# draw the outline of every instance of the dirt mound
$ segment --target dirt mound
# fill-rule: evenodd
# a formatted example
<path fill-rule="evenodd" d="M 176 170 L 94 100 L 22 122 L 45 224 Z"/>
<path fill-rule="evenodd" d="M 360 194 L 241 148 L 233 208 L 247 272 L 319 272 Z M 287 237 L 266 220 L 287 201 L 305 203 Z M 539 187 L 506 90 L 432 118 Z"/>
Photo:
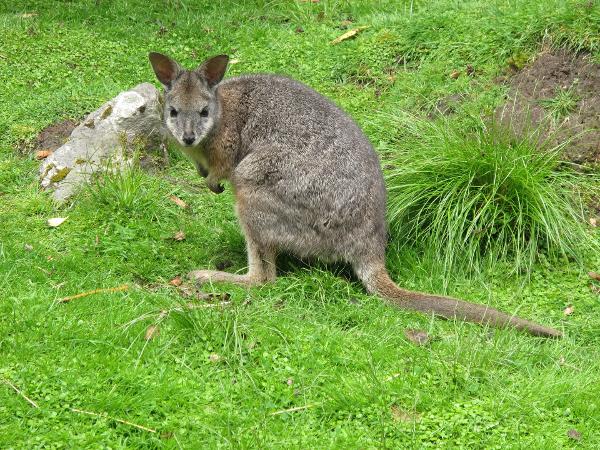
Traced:
<path fill-rule="evenodd" d="M 593 63 L 587 54 L 575 55 L 564 50 L 540 53 L 532 64 L 527 66 L 510 80 L 511 87 L 508 102 L 496 110 L 497 121 L 510 127 L 518 136 L 533 129 L 541 127 L 543 137 L 548 140 L 548 144 L 553 145 L 568 141 L 565 150 L 565 158 L 575 163 L 600 163 L 600 65 Z"/>
<path fill-rule="evenodd" d="M 69 120 L 55 123 L 43 129 L 38 135 L 36 139 L 35 148 L 37 150 L 49 150 L 53 151 L 64 144 L 77 124 L 76 122 Z"/>

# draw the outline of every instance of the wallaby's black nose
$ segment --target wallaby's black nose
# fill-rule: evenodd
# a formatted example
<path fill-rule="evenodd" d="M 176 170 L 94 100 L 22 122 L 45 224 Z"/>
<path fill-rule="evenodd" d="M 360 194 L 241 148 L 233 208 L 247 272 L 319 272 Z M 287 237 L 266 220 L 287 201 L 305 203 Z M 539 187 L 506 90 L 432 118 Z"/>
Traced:
<path fill-rule="evenodd" d="M 183 140 L 186 145 L 191 145 L 193 144 L 195 140 L 195 136 L 193 135 L 188 135 L 183 137 Z"/>

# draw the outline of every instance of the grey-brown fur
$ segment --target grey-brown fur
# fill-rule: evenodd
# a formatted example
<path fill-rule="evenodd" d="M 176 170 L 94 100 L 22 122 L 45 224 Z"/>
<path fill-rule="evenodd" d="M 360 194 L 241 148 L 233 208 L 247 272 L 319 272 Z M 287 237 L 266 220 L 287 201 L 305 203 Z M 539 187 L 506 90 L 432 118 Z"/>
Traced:
<path fill-rule="evenodd" d="M 396 306 L 494 326 L 514 326 L 536 335 L 560 336 L 560 332 L 500 312 L 490 308 L 449 298 L 403 290 L 392 282 L 385 268 L 386 224 L 385 218 L 386 192 L 378 157 L 365 135 L 351 118 L 330 101 L 310 88 L 292 79 L 274 75 L 246 75 L 220 82 L 226 68 L 227 57 L 221 55 L 207 61 L 194 71 L 187 71 L 165 56 L 154 53 L 149 55 L 155 72 L 165 87 L 165 118 L 167 127 L 184 152 L 190 157 L 213 191 L 221 192 L 220 180 L 229 180 L 235 194 L 236 210 L 247 244 L 249 270 L 245 276 L 207 270 L 194 271 L 189 275 L 200 282 L 225 281 L 250 285 L 275 279 L 275 259 L 277 251 L 285 251 L 306 257 L 314 256 L 332 261 L 344 261 L 350 264 L 369 292 L 379 294 Z M 196 138 L 187 146 L 183 137 L 192 133 Z M 177 110 L 177 121 L 170 117 L 171 107 Z M 208 106 L 208 114 L 203 118 L 199 112 Z"/>

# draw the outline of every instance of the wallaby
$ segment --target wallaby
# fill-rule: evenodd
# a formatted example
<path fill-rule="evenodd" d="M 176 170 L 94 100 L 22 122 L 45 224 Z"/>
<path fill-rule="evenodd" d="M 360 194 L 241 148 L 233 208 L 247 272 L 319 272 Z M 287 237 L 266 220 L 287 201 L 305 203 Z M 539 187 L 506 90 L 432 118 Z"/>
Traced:
<path fill-rule="evenodd" d="M 149 58 L 156 76 L 164 88 L 164 126 L 206 179 L 209 188 L 216 193 L 222 192 L 221 180 L 229 180 L 234 194 L 236 213 L 247 243 L 248 273 L 243 275 L 210 270 L 197 270 L 188 275 L 198 282 L 228 282 L 246 285 L 255 285 L 276 279 L 275 258 L 279 250 L 302 256 L 349 263 L 369 293 L 377 294 L 397 307 L 498 327 L 514 327 L 538 336 L 561 337 L 561 332 L 499 311 L 483 305 L 470 303 L 452 298 L 400 289 L 390 278 L 385 265 L 385 252 L 387 240 L 386 209 L 386 190 L 378 156 L 365 135 L 354 121 L 332 102 L 304 84 L 283 76 L 264 74 L 239 76 L 222 81 L 229 59 L 225 54 L 210 58 L 194 70 L 186 70 L 170 58 L 158 53 L 150 53 Z"/>

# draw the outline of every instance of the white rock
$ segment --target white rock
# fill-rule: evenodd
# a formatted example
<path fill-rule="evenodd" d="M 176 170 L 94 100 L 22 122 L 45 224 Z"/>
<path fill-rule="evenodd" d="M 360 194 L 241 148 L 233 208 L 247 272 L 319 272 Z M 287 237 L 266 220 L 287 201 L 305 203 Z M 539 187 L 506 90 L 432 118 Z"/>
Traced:
<path fill-rule="evenodd" d="M 135 142 L 159 142 L 162 134 L 162 111 L 159 92 L 151 83 L 143 83 L 130 90 L 123 92 L 90 114 L 73 131 L 67 142 L 56 150 L 42 162 L 40 169 L 40 183 L 43 188 L 53 190 L 53 198 L 60 202 L 67 199 L 96 172 L 104 169 L 109 162 L 113 167 L 129 163 L 130 157 L 129 151 Z"/>

